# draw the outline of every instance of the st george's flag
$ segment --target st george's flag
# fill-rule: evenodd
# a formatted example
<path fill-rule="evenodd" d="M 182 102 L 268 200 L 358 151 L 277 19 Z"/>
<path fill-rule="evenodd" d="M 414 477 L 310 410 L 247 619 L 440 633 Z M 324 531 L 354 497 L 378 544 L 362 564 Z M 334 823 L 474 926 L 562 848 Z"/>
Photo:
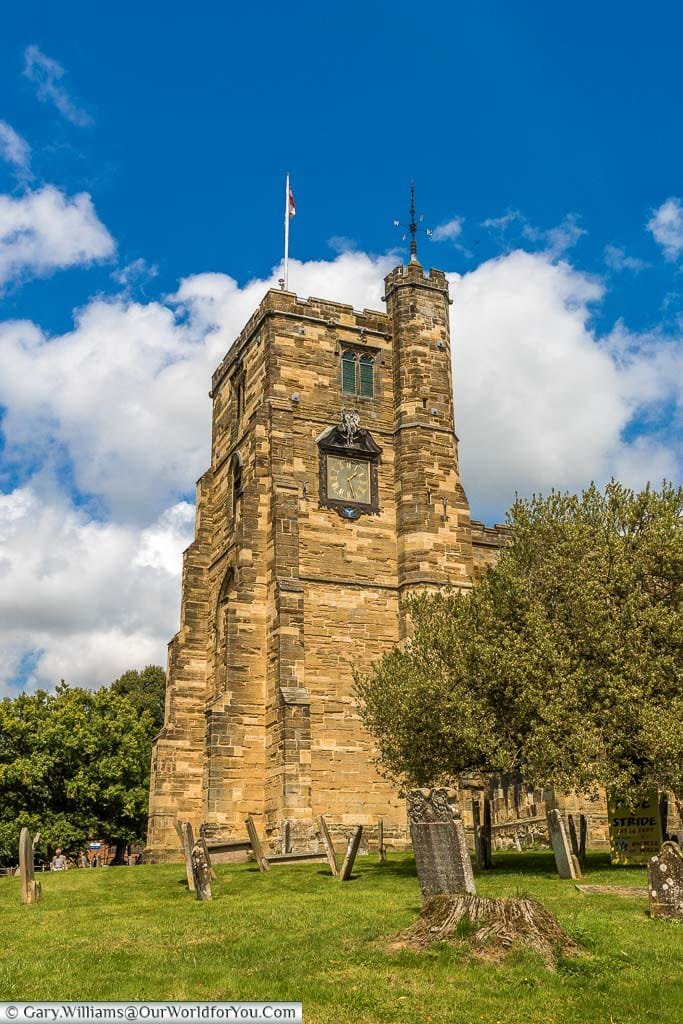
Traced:
<path fill-rule="evenodd" d="M 290 186 L 288 189 L 288 216 L 291 220 L 296 214 L 295 202 L 293 193 Z"/>

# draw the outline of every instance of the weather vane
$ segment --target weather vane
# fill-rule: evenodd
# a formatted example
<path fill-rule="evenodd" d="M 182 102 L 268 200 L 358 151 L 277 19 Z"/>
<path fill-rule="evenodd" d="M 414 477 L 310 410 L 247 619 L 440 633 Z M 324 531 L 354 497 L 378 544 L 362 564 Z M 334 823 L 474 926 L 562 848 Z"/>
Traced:
<path fill-rule="evenodd" d="M 414 197 L 415 189 L 414 180 L 411 180 L 410 195 L 410 221 L 408 225 L 402 224 L 398 219 L 393 222 L 395 227 L 402 227 L 408 231 L 411 237 L 410 246 L 410 263 L 417 263 L 417 234 L 419 230 L 424 230 L 427 237 L 432 237 L 432 229 L 420 227 L 424 218 L 421 214 L 416 222 L 415 202 Z M 404 230 L 403 241 L 408 237 Z"/>

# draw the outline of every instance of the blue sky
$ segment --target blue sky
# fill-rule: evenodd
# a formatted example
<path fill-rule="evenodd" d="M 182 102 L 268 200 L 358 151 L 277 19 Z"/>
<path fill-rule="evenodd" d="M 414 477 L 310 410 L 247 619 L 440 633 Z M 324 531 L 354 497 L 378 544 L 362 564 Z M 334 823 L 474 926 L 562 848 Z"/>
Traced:
<path fill-rule="evenodd" d="M 496 251 L 495 240 L 479 228 L 480 222 L 519 208 L 535 226 L 550 228 L 571 212 L 588 232 L 579 245 L 582 267 L 604 273 L 603 250 L 609 243 L 657 264 L 657 246 L 642 231 L 650 210 L 681 190 L 681 164 L 679 44 L 683 12 L 677 4 L 573 3 L 570 9 L 544 3 L 470 2 L 438 6 L 438 16 L 425 17 L 425 8 L 403 3 L 319 3 L 240 5 L 131 4 L 124 1 L 112 13 L 89 4 L 28 4 L 5 13 L 0 51 L 3 116 L 32 145 L 37 176 L 70 191 L 85 190 L 94 196 L 99 216 L 117 238 L 121 260 L 144 258 L 160 268 L 156 288 L 170 290 L 178 278 L 202 269 L 225 270 L 241 281 L 267 273 L 281 252 L 281 174 L 291 169 L 300 211 L 294 247 L 305 258 L 329 256 L 328 239 L 342 234 L 366 251 L 383 252 L 393 243 L 392 217 L 404 214 L 407 181 L 417 178 L 419 203 L 430 224 L 465 216 L 464 240 L 478 261 Z M 24 49 L 32 43 L 65 66 L 64 84 L 93 122 L 81 129 L 60 117 L 49 103 L 37 104 L 33 85 L 21 75 Z M 663 298 L 678 286 L 670 267 L 658 267 L 624 288 L 620 309 L 638 329 L 660 319 Z M 41 311 L 68 323 L 71 296 L 85 300 L 97 279 L 76 273 L 11 297 L 17 313 Z M 106 269 L 96 283 L 106 288 Z"/>
<path fill-rule="evenodd" d="M 683 204 L 680 61 L 683 10 L 673 3 L 478 3 L 427 6 L 383 3 L 226 5 L 130 4 L 28 3 L 4 12 L 0 46 L 0 485 L 0 565 L 6 626 L 0 630 L 7 688 L 56 681 L 61 674 L 93 685 L 132 663 L 163 659 L 163 642 L 176 630 L 179 551 L 191 536 L 193 483 L 208 461 L 210 372 L 277 273 L 282 251 L 283 178 L 289 169 L 298 206 L 292 229 L 293 289 L 378 306 L 382 275 L 406 253 L 392 219 L 405 219 L 410 178 L 435 240 L 421 240 L 422 261 L 448 271 L 454 295 L 455 385 L 464 480 L 476 516 L 500 521 L 516 490 L 576 487 L 617 474 L 634 486 L 680 473 Z M 83 652 L 79 667 L 71 664 L 74 645 Z"/>

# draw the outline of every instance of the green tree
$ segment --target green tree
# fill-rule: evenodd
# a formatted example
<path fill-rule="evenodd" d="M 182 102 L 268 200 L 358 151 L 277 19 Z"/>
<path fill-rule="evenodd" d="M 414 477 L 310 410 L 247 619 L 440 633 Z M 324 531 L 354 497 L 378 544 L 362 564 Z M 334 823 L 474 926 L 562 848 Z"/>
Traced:
<path fill-rule="evenodd" d="M 166 680 L 165 672 L 160 666 L 148 665 L 141 671 L 133 669 L 125 672 L 110 685 L 111 692 L 118 695 L 127 697 L 139 714 L 146 710 L 150 713 L 155 732 L 162 727 L 164 719 L 164 711 Z"/>
<path fill-rule="evenodd" d="M 683 491 L 664 483 L 661 489 L 634 493 L 613 480 L 602 492 L 593 485 L 579 496 L 555 493 L 516 502 L 508 516 L 512 542 L 470 595 L 455 592 L 421 597 L 411 602 L 415 633 L 407 643 L 385 655 L 368 675 L 355 680 L 362 718 L 376 740 L 380 763 L 388 775 L 404 783 L 432 784 L 468 770 L 520 771 L 532 784 L 591 792 L 599 784 L 630 800 L 657 787 L 683 795 L 683 697 L 682 674 Z"/>
<path fill-rule="evenodd" d="M 111 841 L 133 841 L 143 837 L 146 823 L 151 747 L 154 724 L 149 709 L 139 711 L 129 698 L 105 689 L 96 692 L 70 687 L 62 682 L 53 695 L 43 691 L 0 701 L 0 857 L 16 861 L 19 830 L 24 825 L 42 833 L 38 853 L 60 846 L 74 853 L 90 838 L 98 837 Z"/>

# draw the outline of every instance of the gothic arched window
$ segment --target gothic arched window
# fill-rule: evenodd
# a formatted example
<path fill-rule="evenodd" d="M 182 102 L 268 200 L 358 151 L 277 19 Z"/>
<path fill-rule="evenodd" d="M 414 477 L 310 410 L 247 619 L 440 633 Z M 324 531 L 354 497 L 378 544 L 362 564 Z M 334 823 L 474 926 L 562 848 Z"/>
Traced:
<path fill-rule="evenodd" d="M 370 355 L 357 353 L 352 350 L 345 350 L 342 355 L 341 362 L 341 377 L 342 393 L 370 398 L 374 397 L 374 358 Z"/>
<path fill-rule="evenodd" d="M 342 393 L 347 394 L 356 394 L 356 354 L 350 351 L 345 351 L 342 356 Z"/>

